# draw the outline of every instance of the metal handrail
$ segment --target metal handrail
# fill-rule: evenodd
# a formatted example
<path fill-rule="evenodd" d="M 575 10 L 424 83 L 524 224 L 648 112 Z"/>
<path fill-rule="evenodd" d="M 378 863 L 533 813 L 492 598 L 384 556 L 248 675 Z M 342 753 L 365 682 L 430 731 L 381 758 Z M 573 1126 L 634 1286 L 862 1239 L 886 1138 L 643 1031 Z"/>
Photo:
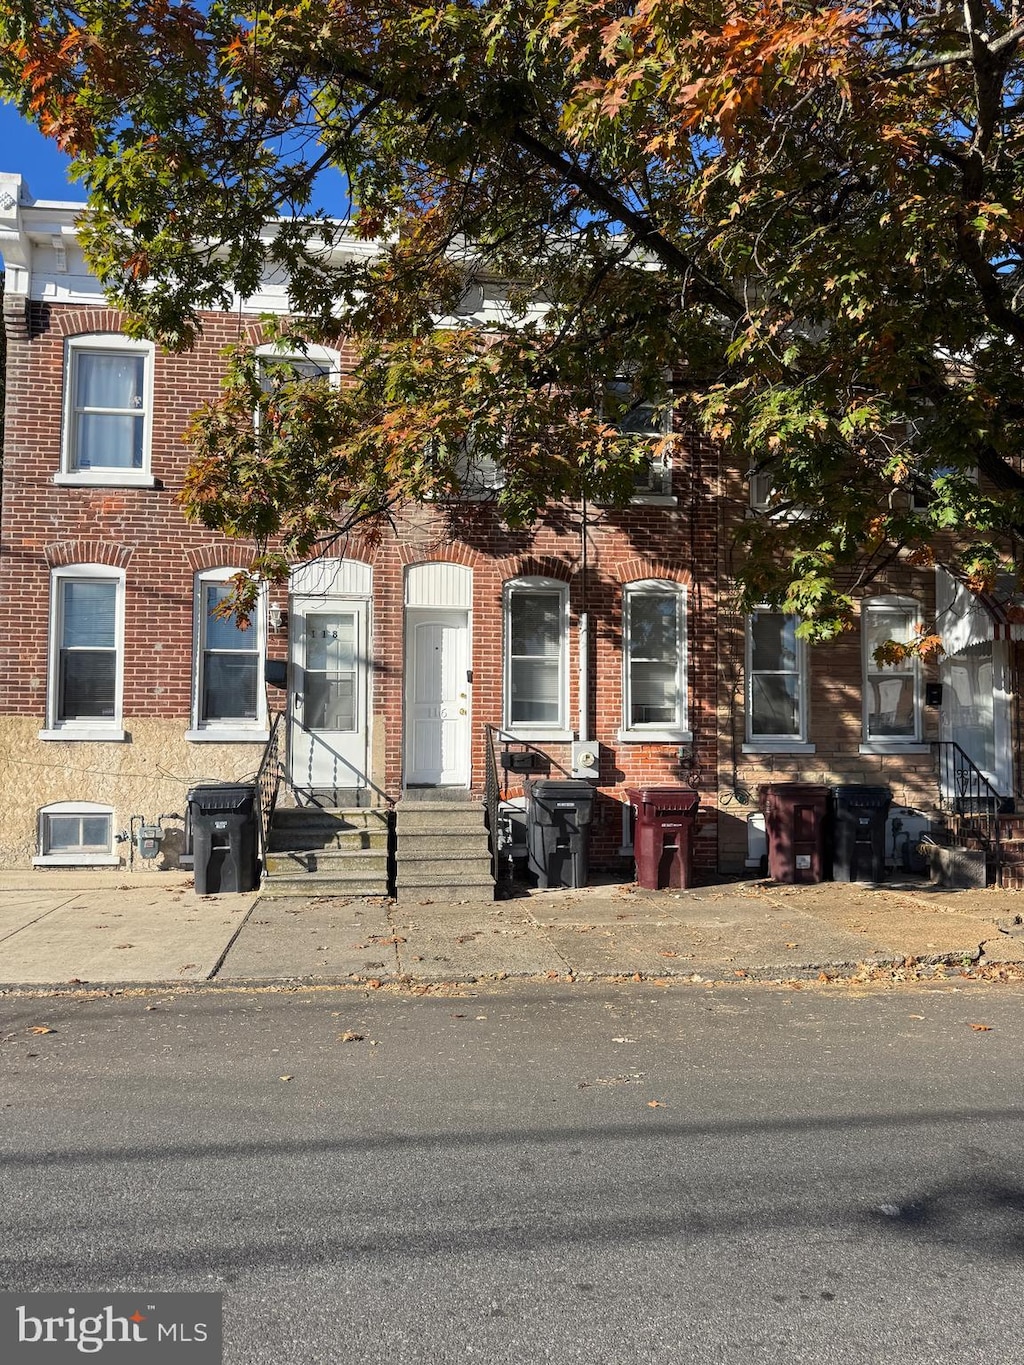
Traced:
<path fill-rule="evenodd" d="M 957 741 L 932 741 L 938 757 L 939 781 L 939 807 L 954 816 L 958 830 L 966 829 L 986 844 L 993 854 L 995 877 L 998 885 L 1002 858 L 1000 817 L 1002 805 L 1007 801 Z"/>
<path fill-rule="evenodd" d="M 495 742 L 496 728 L 485 724 L 485 803 L 492 861 L 492 874 L 496 882 L 508 880 L 511 875 L 511 857 L 504 857 L 506 843 L 510 846 L 501 827 L 499 811 L 502 794 L 495 752 Z"/>
<path fill-rule="evenodd" d="M 258 854 L 262 868 L 266 870 L 269 833 L 283 773 L 280 752 L 280 740 L 282 711 L 274 715 L 267 741 L 256 776 L 258 815 Z"/>

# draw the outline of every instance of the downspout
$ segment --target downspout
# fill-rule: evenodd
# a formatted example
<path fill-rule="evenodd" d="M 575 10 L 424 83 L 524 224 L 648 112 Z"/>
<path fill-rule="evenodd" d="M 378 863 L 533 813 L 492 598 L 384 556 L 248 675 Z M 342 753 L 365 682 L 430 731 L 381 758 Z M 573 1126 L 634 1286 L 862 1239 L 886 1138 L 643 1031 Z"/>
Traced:
<path fill-rule="evenodd" d="M 578 739 L 582 742 L 589 741 L 589 644 L 588 587 L 587 506 L 585 496 L 581 502 L 581 567 L 580 608 L 578 622 Z"/>

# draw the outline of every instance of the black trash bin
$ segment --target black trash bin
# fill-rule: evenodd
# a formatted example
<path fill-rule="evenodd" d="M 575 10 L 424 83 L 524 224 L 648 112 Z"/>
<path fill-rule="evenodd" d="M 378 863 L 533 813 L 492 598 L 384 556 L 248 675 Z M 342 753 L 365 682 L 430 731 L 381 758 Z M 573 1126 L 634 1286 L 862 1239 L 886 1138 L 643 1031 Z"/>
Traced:
<path fill-rule="evenodd" d="M 198 895 L 251 891 L 257 888 L 256 788 L 254 784 L 225 784 L 200 785 L 189 790 L 187 795 L 194 861 L 195 890 Z"/>
<path fill-rule="evenodd" d="M 538 887 L 545 888 L 552 886 L 581 887 L 587 884 L 589 856 L 589 833 L 596 789 L 588 782 L 580 779 L 540 779 L 523 783 L 527 798 L 528 869 L 537 876 Z"/>
<path fill-rule="evenodd" d="M 886 879 L 885 852 L 886 824 L 893 795 L 887 787 L 850 784 L 831 787 L 832 825 L 832 874 L 835 881 L 865 881 L 880 882 Z"/>

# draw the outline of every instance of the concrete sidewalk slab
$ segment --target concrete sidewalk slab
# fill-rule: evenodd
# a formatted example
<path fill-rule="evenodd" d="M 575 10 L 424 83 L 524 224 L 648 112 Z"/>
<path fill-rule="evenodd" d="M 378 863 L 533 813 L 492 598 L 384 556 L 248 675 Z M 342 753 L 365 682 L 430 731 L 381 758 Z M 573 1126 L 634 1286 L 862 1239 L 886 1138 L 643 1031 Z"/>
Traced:
<path fill-rule="evenodd" d="M 259 900 L 216 978 L 221 981 L 262 981 L 324 979 L 340 979 L 354 976 L 393 979 L 400 971 L 387 904 L 374 899 L 320 898 L 314 900 L 274 897 Z"/>
<path fill-rule="evenodd" d="M 255 899 L 253 894 L 199 898 L 185 888 L 176 891 L 154 887 L 145 891 L 91 890 L 71 897 L 59 892 L 50 910 L 22 909 L 23 922 L 0 942 L 0 979 L 5 984 L 30 985 L 77 983 L 112 985 L 202 981 L 211 976 L 229 943 L 241 926 Z M 17 912 L 15 906 L 7 906 L 13 918 Z"/>
<path fill-rule="evenodd" d="M 770 978 L 848 972 L 863 963 L 901 964 L 907 957 L 922 961 L 1024 963 L 1024 925 L 1016 932 L 1024 899 L 1013 893 L 941 891 L 924 884 L 782 886 L 762 881 L 724 883 L 687 890 L 645 891 L 633 884 L 604 883 L 579 889 L 527 892 L 504 901 L 391 902 L 380 899 L 306 897 L 287 900 L 242 896 L 197 897 L 187 876 L 121 873 L 0 874 L 0 984 L 15 986 L 194 984 L 211 978 L 227 984 L 361 980 L 443 982 L 499 976 L 627 976 L 726 979 L 739 975 Z"/>

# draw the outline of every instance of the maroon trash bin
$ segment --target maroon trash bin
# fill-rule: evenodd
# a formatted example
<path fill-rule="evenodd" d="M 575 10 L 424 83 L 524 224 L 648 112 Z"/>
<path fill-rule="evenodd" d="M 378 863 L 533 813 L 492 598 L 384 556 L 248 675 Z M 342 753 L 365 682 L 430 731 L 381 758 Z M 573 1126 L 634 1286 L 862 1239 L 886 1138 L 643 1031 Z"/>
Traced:
<path fill-rule="evenodd" d="M 828 788 L 822 785 L 795 783 L 768 784 L 760 790 L 761 807 L 764 813 L 768 848 L 768 872 L 772 880 L 788 883 L 817 883 L 825 879 L 825 827 L 828 804 Z"/>
<path fill-rule="evenodd" d="M 693 882 L 693 832 L 700 793 L 677 787 L 645 787 L 627 789 L 627 795 L 635 812 L 634 853 L 638 883 L 645 889 L 688 888 Z"/>

